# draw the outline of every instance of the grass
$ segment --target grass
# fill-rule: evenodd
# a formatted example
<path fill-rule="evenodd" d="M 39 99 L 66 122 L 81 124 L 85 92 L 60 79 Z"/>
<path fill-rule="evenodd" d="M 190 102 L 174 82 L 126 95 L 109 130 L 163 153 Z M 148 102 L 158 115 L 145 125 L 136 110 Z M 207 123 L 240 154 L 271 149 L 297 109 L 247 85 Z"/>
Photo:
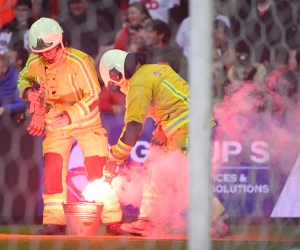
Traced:
<path fill-rule="evenodd" d="M 103 227 L 99 227 L 98 236 L 35 236 L 34 232 L 42 226 L 40 225 L 16 225 L 6 226 L 2 225 L 0 228 L 0 250 L 29 250 L 33 249 L 50 250 L 78 250 L 103 250 L 119 250 L 134 250 L 139 249 L 148 250 L 183 250 L 188 249 L 188 242 L 187 237 L 179 237 L 171 239 L 144 238 L 128 236 L 104 236 Z M 249 225 L 246 220 L 245 223 L 241 222 L 237 225 L 232 225 L 232 235 L 223 239 L 212 239 L 212 250 L 255 250 L 292 250 L 300 249 L 300 228 L 298 222 L 293 223 L 281 221 L 265 222 L 261 222 L 256 225 Z M 206 250 L 199 246 L 199 250 Z"/>

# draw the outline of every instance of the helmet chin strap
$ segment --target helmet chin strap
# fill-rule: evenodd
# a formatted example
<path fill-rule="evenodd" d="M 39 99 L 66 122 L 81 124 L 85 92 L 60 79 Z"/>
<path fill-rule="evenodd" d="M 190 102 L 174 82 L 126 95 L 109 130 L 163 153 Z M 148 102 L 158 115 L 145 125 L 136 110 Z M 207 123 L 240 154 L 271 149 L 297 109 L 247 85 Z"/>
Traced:
<path fill-rule="evenodd" d="M 120 85 L 120 91 L 126 95 L 127 95 L 128 92 L 129 80 L 125 79 Z"/>
<path fill-rule="evenodd" d="M 63 50 L 67 49 L 66 48 L 63 43 L 63 41 L 60 42 L 61 48 Z"/>

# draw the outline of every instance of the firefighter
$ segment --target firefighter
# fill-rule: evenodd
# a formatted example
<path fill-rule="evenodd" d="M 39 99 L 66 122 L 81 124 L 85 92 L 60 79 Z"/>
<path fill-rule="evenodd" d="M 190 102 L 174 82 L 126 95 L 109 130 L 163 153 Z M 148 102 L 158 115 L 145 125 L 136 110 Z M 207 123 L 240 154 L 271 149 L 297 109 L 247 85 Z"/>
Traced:
<path fill-rule="evenodd" d="M 99 71 L 106 87 L 110 90 L 119 87 L 126 96 L 127 107 L 125 115 L 125 125 L 116 145 L 112 146 L 109 155 L 107 164 L 104 167 L 104 174 L 107 179 L 113 178 L 116 174 L 115 171 L 117 167 L 125 163 L 140 134 L 143 130 L 143 126 L 147 117 L 151 117 L 158 125 L 151 142 L 151 145 L 165 145 L 166 150 L 180 150 L 183 154 L 187 154 L 188 150 L 188 138 L 189 108 L 190 104 L 188 83 L 183 79 L 168 65 L 154 64 L 146 64 L 146 55 L 138 53 L 129 53 L 114 49 L 108 51 L 102 56 L 99 67 Z M 154 193 L 160 193 L 153 191 L 157 186 L 152 178 L 150 187 L 144 185 L 142 203 L 140 210 L 140 214 L 137 221 L 129 224 L 122 224 L 121 229 L 125 231 L 147 237 L 153 228 L 150 214 L 155 213 L 155 195 L 150 195 Z M 213 221 L 225 210 L 219 201 L 215 198 Z M 216 125 L 214 119 L 212 119 L 212 128 Z"/>
<path fill-rule="evenodd" d="M 32 52 L 24 68 L 19 74 L 18 85 L 20 96 L 26 101 L 30 102 L 30 110 L 32 117 L 27 129 L 32 136 L 39 136 L 45 131 L 43 143 L 44 166 L 43 173 L 43 182 L 44 186 L 43 195 L 44 210 L 43 215 L 43 227 L 35 233 L 39 235 L 66 235 L 66 223 L 62 203 L 67 200 L 66 179 L 68 162 L 73 141 L 75 138 L 83 153 L 85 168 L 89 183 L 103 176 L 103 167 L 107 160 L 108 148 L 107 132 L 102 126 L 98 105 L 100 88 L 93 60 L 90 56 L 78 50 L 66 46 L 63 37 L 63 30 L 55 20 L 48 18 L 40 18 L 31 27 L 29 33 L 29 45 Z M 109 200 L 104 205 L 102 216 L 102 222 L 107 225 L 107 233 L 116 235 L 120 233 L 122 214 L 118 201 Z M 37 91 L 34 83 L 38 83 L 39 87 Z"/>

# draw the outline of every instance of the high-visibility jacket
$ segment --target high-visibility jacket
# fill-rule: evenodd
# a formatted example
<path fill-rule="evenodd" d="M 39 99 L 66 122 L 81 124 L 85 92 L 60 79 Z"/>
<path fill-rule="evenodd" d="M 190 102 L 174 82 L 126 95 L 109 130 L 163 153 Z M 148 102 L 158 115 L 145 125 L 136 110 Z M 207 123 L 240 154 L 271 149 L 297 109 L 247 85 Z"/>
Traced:
<path fill-rule="evenodd" d="M 54 63 L 50 64 L 40 56 L 31 54 L 23 70 L 20 72 L 18 84 L 20 95 L 23 99 L 25 90 L 33 87 L 34 82 L 38 83 L 45 91 L 44 101 L 52 106 L 50 110 L 45 116 L 45 129 L 51 131 L 51 129 L 48 125 L 54 117 L 65 110 L 68 114 L 72 123 L 60 130 L 66 130 L 85 127 L 95 125 L 101 125 L 98 105 L 100 89 L 100 85 L 98 79 L 97 74 L 94 68 L 94 62 L 92 58 L 86 54 L 73 48 L 67 48 L 60 51 L 62 55 L 61 59 Z"/>
<path fill-rule="evenodd" d="M 129 87 L 126 99 L 127 110 L 125 116 L 125 125 L 117 144 L 112 147 L 112 156 L 119 161 L 126 160 L 138 137 L 142 129 L 147 117 L 151 117 L 157 124 L 160 123 L 164 132 L 167 137 L 170 137 L 176 130 L 189 122 L 189 109 L 190 105 L 189 92 L 189 84 L 182 78 L 168 65 L 150 64 L 146 64 L 139 67 L 129 81 Z M 214 120 L 212 120 L 213 126 L 215 125 Z"/>

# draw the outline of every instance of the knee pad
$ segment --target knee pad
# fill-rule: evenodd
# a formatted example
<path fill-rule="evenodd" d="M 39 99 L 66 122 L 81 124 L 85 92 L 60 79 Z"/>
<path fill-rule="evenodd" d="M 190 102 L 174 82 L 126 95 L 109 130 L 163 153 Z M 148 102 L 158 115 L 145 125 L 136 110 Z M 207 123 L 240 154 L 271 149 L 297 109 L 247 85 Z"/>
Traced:
<path fill-rule="evenodd" d="M 61 155 L 57 153 L 45 153 L 44 159 L 45 159 L 44 167 L 43 172 L 44 192 L 44 194 L 55 194 L 62 193 L 63 191 L 62 181 L 62 177 L 63 159 Z"/>
<path fill-rule="evenodd" d="M 107 157 L 93 156 L 89 157 L 88 157 L 84 160 L 87 177 L 89 182 L 91 182 L 97 179 L 100 179 L 103 175 L 103 168 L 105 164 L 107 161 Z"/>

